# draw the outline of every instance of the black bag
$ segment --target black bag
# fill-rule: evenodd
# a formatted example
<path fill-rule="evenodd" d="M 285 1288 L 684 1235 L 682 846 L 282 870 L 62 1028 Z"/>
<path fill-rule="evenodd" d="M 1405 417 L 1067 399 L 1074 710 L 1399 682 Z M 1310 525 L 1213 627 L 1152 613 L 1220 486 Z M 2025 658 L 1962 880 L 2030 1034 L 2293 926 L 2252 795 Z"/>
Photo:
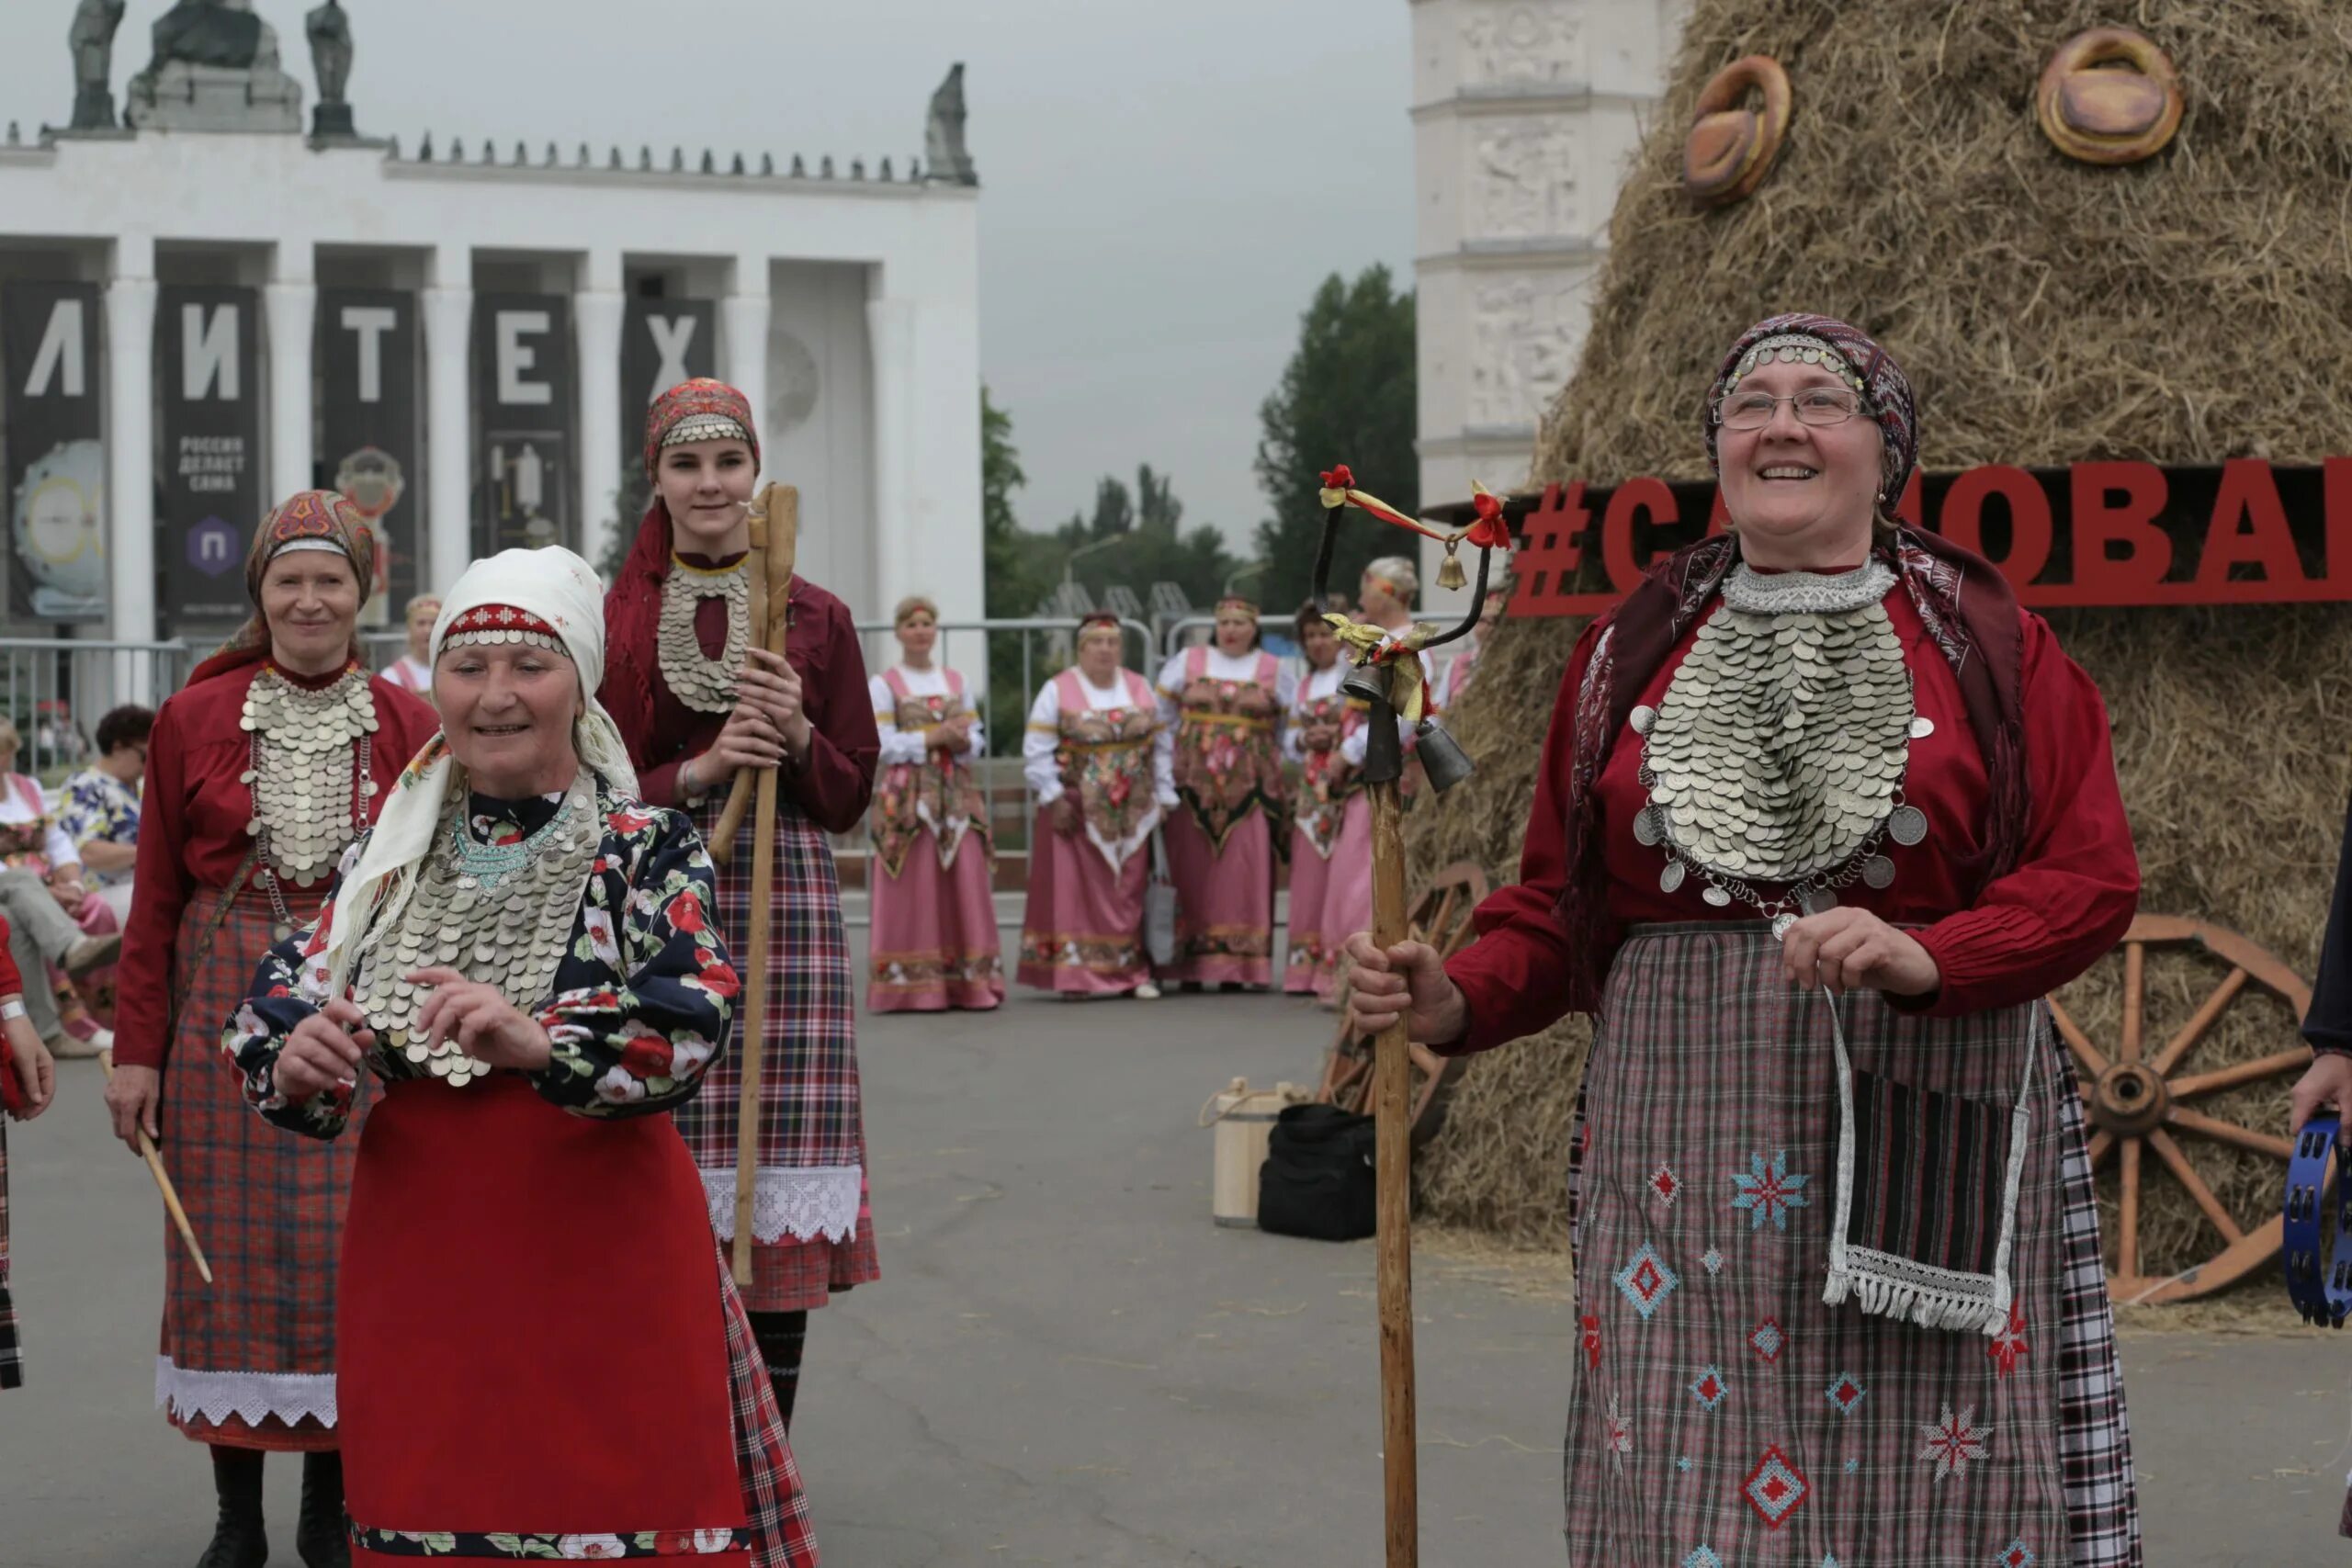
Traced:
<path fill-rule="evenodd" d="M 1375 1135 L 1374 1117 L 1348 1112 L 1329 1104 L 1309 1103 L 1288 1107 L 1280 1111 L 1270 1135 L 1269 1154 L 1261 1169 L 1257 1223 L 1263 1231 L 1340 1242 L 1374 1235 L 1376 1228 Z"/>

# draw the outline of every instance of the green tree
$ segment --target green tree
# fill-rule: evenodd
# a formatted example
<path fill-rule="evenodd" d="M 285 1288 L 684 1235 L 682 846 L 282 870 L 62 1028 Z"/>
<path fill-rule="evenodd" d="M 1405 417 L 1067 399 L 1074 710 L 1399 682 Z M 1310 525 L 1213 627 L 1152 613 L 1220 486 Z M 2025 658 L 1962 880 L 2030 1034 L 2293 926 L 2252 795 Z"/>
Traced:
<path fill-rule="evenodd" d="M 1256 470 L 1273 514 L 1255 530 L 1259 556 L 1270 563 L 1260 581 L 1269 608 L 1295 606 L 1307 596 L 1325 513 L 1318 499 L 1320 471 L 1339 463 L 1349 464 L 1360 487 L 1410 514 L 1419 504 L 1417 433 L 1414 294 L 1397 290 L 1386 267 L 1374 265 L 1349 283 L 1335 273 L 1321 285 L 1301 320 L 1300 341 L 1275 390 L 1262 402 Z M 1352 597 L 1364 564 L 1382 555 L 1416 554 L 1416 538 L 1352 513 L 1342 524 L 1329 586 Z"/>
<path fill-rule="evenodd" d="M 1000 617 L 1024 615 L 1031 610 L 1035 598 L 1023 599 L 1029 556 L 1013 506 L 1012 493 L 1028 483 L 1012 439 L 1012 421 L 1008 412 L 994 404 L 985 383 L 981 388 L 982 467 L 984 538 L 984 601 L 988 615 Z"/>
<path fill-rule="evenodd" d="M 1075 514 L 1061 531 L 1059 542 L 1066 547 L 1106 539 L 1117 540 L 1073 568 L 1073 576 L 1088 584 L 1098 603 L 1108 585 L 1124 584 L 1144 596 L 1155 582 L 1176 583 L 1198 607 L 1213 604 L 1238 565 L 1219 530 L 1207 525 L 1182 532 L 1183 503 L 1173 492 L 1172 479 L 1143 463 L 1133 490 L 1114 475 L 1099 480 L 1094 515 Z"/>

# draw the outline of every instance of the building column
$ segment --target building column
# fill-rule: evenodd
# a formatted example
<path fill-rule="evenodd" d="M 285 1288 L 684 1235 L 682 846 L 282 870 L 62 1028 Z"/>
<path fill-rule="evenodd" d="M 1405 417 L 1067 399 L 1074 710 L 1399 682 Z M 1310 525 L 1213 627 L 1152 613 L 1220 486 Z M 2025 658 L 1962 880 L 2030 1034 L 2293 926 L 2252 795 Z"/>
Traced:
<path fill-rule="evenodd" d="M 317 297 L 309 246 L 281 243 L 277 251 L 274 279 L 265 288 L 268 327 L 269 375 L 271 505 L 315 485 L 315 387 L 313 368 Z"/>
<path fill-rule="evenodd" d="M 440 280 L 424 290 L 424 310 L 427 355 L 427 552 L 419 591 L 446 592 L 473 558 L 471 502 L 473 487 L 470 363 L 473 297 L 469 284 L 448 283 L 449 268 L 439 268 Z"/>
<path fill-rule="evenodd" d="M 143 643 L 157 639 L 153 399 L 154 331 L 158 292 L 151 238 L 126 234 L 116 243 L 114 274 L 107 286 L 107 423 L 109 587 L 113 638 L 119 642 Z M 119 659 L 116 689 L 124 700 L 153 704 L 159 697 L 147 660 Z"/>
<path fill-rule="evenodd" d="M 625 455 L 620 422 L 622 336 L 625 310 L 621 257 L 617 252 L 596 252 L 588 256 L 586 285 L 574 298 L 574 310 L 582 403 L 580 421 L 579 486 L 582 513 L 579 551 L 593 566 L 602 563 L 615 531 L 624 525 L 613 515 Z"/>
<path fill-rule="evenodd" d="M 771 316 L 767 260 L 763 256 L 739 259 L 734 291 L 720 303 L 724 378 L 744 395 L 752 412 L 755 424 L 763 424 L 767 418 L 768 347 Z"/>
<path fill-rule="evenodd" d="M 868 333 L 872 363 L 875 574 L 876 604 L 885 615 L 913 589 L 913 573 L 919 563 L 912 510 L 911 477 L 918 458 L 915 412 L 917 333 L 915 303 L 910 299 L 881 298 L 867 301 Z M 933 571 L 944 564 L 934 559 L 922 563 Z"/>

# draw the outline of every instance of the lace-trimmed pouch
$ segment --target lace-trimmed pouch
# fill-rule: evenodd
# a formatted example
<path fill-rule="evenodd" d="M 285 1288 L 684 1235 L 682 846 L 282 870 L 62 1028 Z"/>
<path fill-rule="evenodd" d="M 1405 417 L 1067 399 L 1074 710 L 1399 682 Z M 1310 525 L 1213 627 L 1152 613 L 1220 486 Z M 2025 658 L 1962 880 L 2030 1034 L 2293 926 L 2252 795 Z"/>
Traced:
<path fill-rule="evenodd" d="M 1825 1302 L 1835 1306 L 1852 1297 L 1864 1313 L 1908 1319 L 1924 1327 L 1997 1335 L 2006 1322 L 2015 1291 L 2010 1274 L 2023 1163 L 2030 1134 L 2035 1040 L 2028 1043 L 2023 1082 L 2014 1105 L 1917 1087 L 1852 1066 L 1834 998 L 1829 1006 L 1839 1086 L 1837 1194 Z"/>

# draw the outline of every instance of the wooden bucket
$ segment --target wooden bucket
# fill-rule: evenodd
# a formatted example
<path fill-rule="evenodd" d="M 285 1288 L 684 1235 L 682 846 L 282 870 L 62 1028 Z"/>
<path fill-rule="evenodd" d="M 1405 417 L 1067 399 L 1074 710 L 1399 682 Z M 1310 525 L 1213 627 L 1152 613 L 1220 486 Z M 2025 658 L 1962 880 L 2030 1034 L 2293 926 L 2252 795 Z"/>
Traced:
<path fill-rule="evenodd" d="M 1212 1096 L 1200 1113 L 1199 1125 L 1216 1128 L 1213 1159 L 1212 1213 L 1217 1226 L 1257 1228 L 1260 1168 L 1267 1156 L 1271 1133 L 1281 1110 L 1311 1098 L 1304 1089 L 1284 1081 L 1271 1089 L 1252 1090 L 1244 1077 L 1235 1077 L 1227 1088 Z"/>

